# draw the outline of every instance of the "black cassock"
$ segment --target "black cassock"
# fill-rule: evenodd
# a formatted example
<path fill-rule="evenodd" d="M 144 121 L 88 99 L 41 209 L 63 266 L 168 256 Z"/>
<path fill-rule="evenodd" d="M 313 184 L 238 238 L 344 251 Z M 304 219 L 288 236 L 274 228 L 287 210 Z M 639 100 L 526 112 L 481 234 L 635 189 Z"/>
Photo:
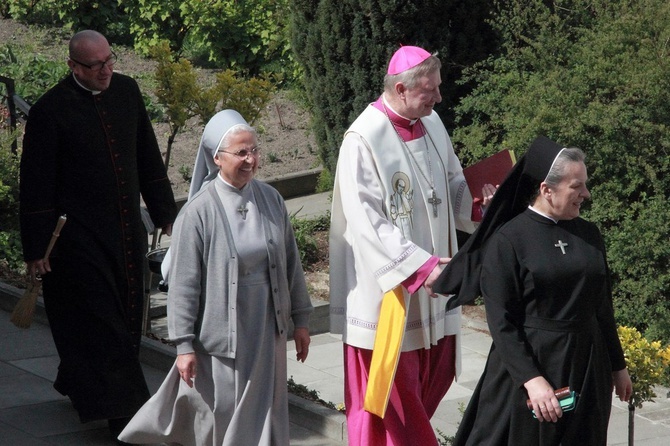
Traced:
<path fill-rule="evenodd" d="M 526 210 L 502 227 L 488 242 L 482 270 L 481 286 L 493 343 L 485 369 L 459 427 L 455 445 L 605 445 L 612 398 L 612 370 L 620 370 L 626 367 L 613 315 L 609 277 L 603 241 L 596 226 L 580 218 L 556 223 L 530 210 Z M 580 394 L 575 410 L 564 413 L 557 423 L 536 421 L 526 405 L 527 395 L 523 383 L 539 375 L 544 376 L 555 389 L 568 386 Z"/>
<path fill-rule="evenodd" d="M 140 215 L 140 192 L 155 225 L 161 227 L 173 222 L 176 212 L 176 206 L 157 143 L 137 83 L 128 77 L 114 73 L 109 89 L 95 96 L 79 86 L 70 75 L 47 93 L 31 108 L 24 141 L 21 165 L 21 230 L 25 260 L 34 260 L 43 256 L 59 215 L 66 214 L 67 220 L 51 257 L 52 273 L 44 275 L 43 286 L 45 305 L 55 343 L 61 360 L 55 387 L 61 393 L 69 396 L 83 421 L 131 416 L 148 398 L 149 394 L 138 358 L 142 321 L 142 305 L 144 293 L 143 264 L 147 246 L 147 234 Z"/>

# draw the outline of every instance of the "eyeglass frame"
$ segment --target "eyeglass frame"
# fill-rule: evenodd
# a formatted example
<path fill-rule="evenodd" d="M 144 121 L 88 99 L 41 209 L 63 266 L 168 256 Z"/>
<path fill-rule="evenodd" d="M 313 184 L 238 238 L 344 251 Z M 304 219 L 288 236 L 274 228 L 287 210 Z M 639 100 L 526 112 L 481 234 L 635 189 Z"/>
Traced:
<path fill-rule="evenodd" d="M 79 61 L 69 56 L 70 60 L 84 67 L 85 67 L 94 72 L 98 72 L 102 70 L 106 66 L 112 67 L 117 61 L 118 57 L 114 51 L 110 50 L 111 55 L 103 62 L 97 62 L 93 64 L 86 64 Z M 101 66 L 98 68 L 93 68 L 99 65 Z"/>
<path fill-rule="evenodd" d="M 220 152 L 226 153 L 237 156 L 240 159 L 246 160 L 249 156 L 256 157 L 260 156 L 260 154 L 261 148 L 257 146 L 250 149 L 245 149 L 239 150 L 235 152 L 228 151 L 221 149 L 217 150 L 217 153 Z M 246 155 L 242 155 L 243 152 L 246 152 Z"/>

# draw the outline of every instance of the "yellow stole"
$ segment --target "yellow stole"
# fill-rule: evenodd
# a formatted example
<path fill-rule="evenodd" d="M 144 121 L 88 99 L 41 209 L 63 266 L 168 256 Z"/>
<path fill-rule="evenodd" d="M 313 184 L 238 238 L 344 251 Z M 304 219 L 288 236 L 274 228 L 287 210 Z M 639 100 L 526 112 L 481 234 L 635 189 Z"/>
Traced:
<path fill-rule="evenodd" d="M 400 355 L 406 320 L 406 308 L 402 286 L 398 286 L 384 294 L 376 333 L 364 403 L 365 410 L 384 419 Z"/>

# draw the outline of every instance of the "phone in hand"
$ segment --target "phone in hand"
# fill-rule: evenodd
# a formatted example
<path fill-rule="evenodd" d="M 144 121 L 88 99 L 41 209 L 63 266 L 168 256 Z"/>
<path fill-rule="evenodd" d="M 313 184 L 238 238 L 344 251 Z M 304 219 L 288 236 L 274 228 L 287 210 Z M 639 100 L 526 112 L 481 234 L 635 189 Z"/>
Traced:
<path fill-rule="evenodd" d="M 559 398 L 559 403 L 562 410 L 564 412 L 570 411 L 574 409 L 576 405 L 578 397 L 578 393 L 575 391 L 570 391 L 569 395 L 560 399 Z M 534 410 L 531 410 L 534 418 L 537 418 Z"/>

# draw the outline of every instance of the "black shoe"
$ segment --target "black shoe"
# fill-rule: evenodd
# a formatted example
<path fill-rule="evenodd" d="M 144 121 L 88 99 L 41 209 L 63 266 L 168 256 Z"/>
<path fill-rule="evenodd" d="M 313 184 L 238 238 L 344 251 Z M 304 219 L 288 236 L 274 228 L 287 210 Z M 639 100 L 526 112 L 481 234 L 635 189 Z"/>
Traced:
<path fill-rule="evenodd" d="M 130 417 L 125 417 L 121 418 L 108 419 L 108 424 L 111 436 L 118 444 L 130 444 L 128 443 L 122 442 L 117 438 L 132 418 Z"/>

